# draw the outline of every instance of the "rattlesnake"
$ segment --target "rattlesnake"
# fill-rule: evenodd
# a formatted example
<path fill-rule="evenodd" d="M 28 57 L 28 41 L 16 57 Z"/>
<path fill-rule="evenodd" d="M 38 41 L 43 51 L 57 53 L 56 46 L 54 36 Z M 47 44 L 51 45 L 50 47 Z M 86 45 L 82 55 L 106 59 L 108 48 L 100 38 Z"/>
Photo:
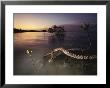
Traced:
<path fill-rule="evenodd" d="M 97 57 L 98 56 L 93 54 L 91 55 L 87 55 L 79 54 L 75 54 L 74 50 L 75 51 L 76 50 L 80 50 L 78 49 L 67 49 L 61 48 L 58 48 L 54 49 L 49 53 L 44 56 L 50 55 L 52 57 L 49 59 L 49 63 L 50 62 L 54 60 L 56 56 L 58 56 L 61 52 L 70 57 L 73 59 L 85 59 L 83 60 L 92 59 L 96 59 Z M 68 51 L 71 51 L 69 50 L 73 51 L 74 52 L 73 53 Z M 81 50 L 81 52 L 85 51 L 83 50 L 85 49 Z M 59 52 L 58 53 L 58 51 L 59 51 Z"/>

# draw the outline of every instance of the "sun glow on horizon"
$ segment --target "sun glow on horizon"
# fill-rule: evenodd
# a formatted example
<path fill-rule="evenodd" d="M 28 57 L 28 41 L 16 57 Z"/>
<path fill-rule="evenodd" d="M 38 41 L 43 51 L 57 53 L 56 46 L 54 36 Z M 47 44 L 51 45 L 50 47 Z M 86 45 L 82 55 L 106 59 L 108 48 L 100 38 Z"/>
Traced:
<path fill-rule="evenodd" d="M 29 30 L 38 30 L 45 29 L 49 28 L 49 26 L 43 25 L 35 25 L 29 24 L 31 25 L 25 25 L 19 24 L 14 27 L 18 29 Z"/>
<path fill-rule="evenodd" d="M 40 18 L 38 15 L 38 18 L 36 14 L 36 17 L 34 13 L 34 15 L 32 14 L 14 14 L 14 28 L 26 30 L 38 30 L 42 29 L 47 28 L 51 25 L 48 25 L 53 22 L 49 21 L 44 18 Z"/>
<path fill-rule="evenodd" d="M 86 24 L 86 22 L 89 23 L 96 23 L 97 21 L 97 14 L 93 13 L 88 14 L 86 13 L 81 13 L 83 14 L 79 13 L 16 13 L 13 15 L 14 19 L 14 28 L 26 30 L 39 30 L 46 29 L 54 25 L 66 25 L 64 24 L 78 25 L 85 22 Z"/>

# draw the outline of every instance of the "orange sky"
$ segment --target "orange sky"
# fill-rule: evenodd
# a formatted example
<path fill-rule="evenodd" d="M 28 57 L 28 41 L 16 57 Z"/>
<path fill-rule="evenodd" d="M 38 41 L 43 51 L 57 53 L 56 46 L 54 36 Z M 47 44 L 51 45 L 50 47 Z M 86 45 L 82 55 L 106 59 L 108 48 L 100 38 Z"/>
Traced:
<path fill-rule="evenodd" d="M 97 14 L 95 13 L 14 13 L 14 28 L 20 29 L 20 28 L 24 30 L 40 30 L 44 28 L 48 28 L 54 25 L 59 25 L 70 24 L 75 25 L 79 24 L 80 25 L 82 23 L 97 23 Z"/>
<path fill-rule="evenodd" d="M 34 16 L 31 16 L 31 14 L 27 14 L 27 15 L 26 14 L 14 14 L 14 28 L 17 28 L 20 29 L 21 28 L 21 29 L 30 30 L 32 29 L 32 30 L 39 30 L 44 28 L 48 28 L 50 26 L 49 23 L 52 23 L 50 21 L 46 21 L 45 19 L 42 19 L 42 18 L 38 18 Z M 48 25 L 47 25 L 48 24 Z"/>

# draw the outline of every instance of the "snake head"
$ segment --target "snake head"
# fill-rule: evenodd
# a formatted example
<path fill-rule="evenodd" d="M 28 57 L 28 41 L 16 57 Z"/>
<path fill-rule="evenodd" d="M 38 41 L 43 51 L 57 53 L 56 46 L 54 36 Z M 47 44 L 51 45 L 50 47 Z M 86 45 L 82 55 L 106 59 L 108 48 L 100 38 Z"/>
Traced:
<path fill-rule="evenodd" d="M 27 49 L 26 51 L 26 55 L 27 54 L 30 56 L 32 56 L 32 50 L 31 49 Z"/>

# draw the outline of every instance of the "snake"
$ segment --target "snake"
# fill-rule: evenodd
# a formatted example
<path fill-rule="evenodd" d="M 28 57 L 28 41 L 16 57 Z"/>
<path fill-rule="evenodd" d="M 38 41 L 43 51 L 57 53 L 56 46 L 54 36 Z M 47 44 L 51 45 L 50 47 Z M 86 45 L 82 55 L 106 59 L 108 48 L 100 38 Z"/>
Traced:
<path fill-rule="evenodd" d="M 49 53 L 44 56 L 46 56 L 50 55 L 51 57 L 49 60 L 49 62 L 53 61 L 57 55 L 58 56 L 60 53 L 61 55 L 61 52 L 70 57 L 73 59 L 85 59 L 83 60 L 91 59 L 89 60 L 94 59 L 98 58 L 96 57 L 98 56 L 94 54 L 88 55 L 84 55 L 83 53 L 81 54 L 77 54 L 73 51 L 80 50 L 78 49 L 68 49 L 60 48 L 56 48 L 54 49 Z M 85 48 L 85 50 L 83 49 L 81 50 L 82 52 L 86 50 Z M 74 52 L 69 52 L 72 51 Z"/>

